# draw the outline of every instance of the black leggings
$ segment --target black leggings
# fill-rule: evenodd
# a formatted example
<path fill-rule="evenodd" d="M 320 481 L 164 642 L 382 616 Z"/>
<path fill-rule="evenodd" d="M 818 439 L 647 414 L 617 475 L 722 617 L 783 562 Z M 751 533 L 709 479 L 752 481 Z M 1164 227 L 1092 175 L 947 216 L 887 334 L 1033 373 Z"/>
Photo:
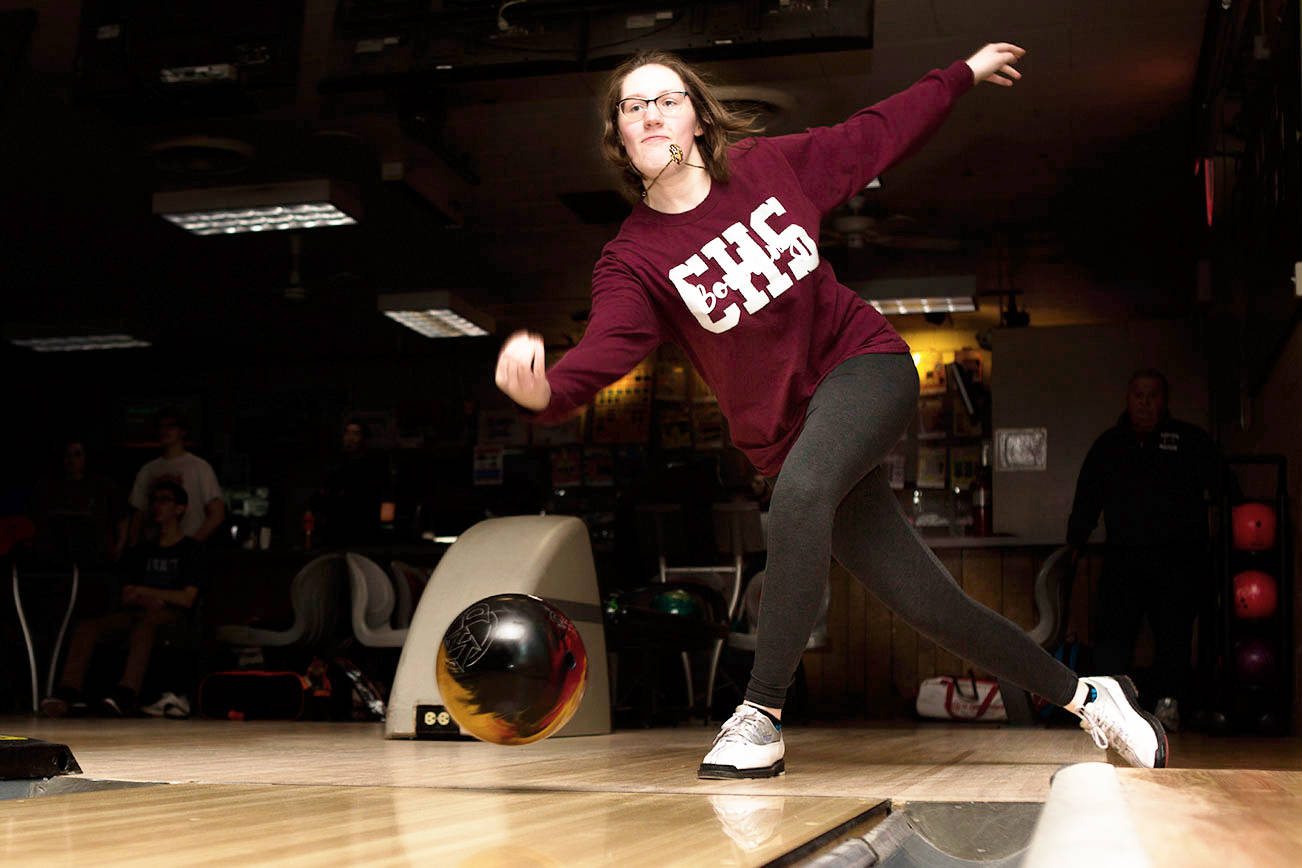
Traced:
<path fill-rule="evenodd" d="M 758 626 L 758 646 L 745 699 L 765 706 L 781 707 L 815 622 L 832 555 L 886 606 L 925 637 L 963 659 L 1062 707 L 1074 698 L 1078 676 L 1038 646 L 1022 628 L 967 596 L 908 522 L 879 464 L 901 437 L 916 410 L 919 386 L 915 366 L 908 354 L 868 354 L 845 360 L 821 382 L 809 404 L 803 429 L 776 480 L 768 520 L 768 559 Z"/>

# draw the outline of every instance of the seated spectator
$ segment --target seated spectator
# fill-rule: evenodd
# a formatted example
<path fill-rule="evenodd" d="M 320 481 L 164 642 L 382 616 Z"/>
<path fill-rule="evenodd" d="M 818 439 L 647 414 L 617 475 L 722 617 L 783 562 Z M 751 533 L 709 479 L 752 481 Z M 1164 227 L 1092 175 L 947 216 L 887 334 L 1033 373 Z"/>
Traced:
<path fill-rule="evenodd" d="M 194 610 L 203 582 L 201 545 L 182 531 L 182 522 L 189 500 L 183 486 L 166 480 L 154 485 L 149 500 L 152 517 L 161 530 L 158 539 L 128 552 L 123 561 L 123 585 L 119 605 L 107 615 L 79 622 L 72 637 L 57 691 L 41 703 L 42 713 L 55 718 L 87 706 L 82 693 L 83 683 L 97 645 L 105 638 L 127 636 L 129 653 L 117 687 L 99 701 L 99 711 L 111 716 L 134 716 L 159 629 L 172 624 L 177 629 L 196 629 Z"/>
<path fill-rule="evenodd" d="M 88 471 L 86 445 L 81 439 L 70 439 L 63 442 L 61 471 L 39 479 L 34 489 L 28 511 L 37 528 L 34 552 L 42 561 L 69 561 L 84 566 L 117 561 L 125 545 L 127 526 L 126 508 L 119 488 L 110 478 Z"/>

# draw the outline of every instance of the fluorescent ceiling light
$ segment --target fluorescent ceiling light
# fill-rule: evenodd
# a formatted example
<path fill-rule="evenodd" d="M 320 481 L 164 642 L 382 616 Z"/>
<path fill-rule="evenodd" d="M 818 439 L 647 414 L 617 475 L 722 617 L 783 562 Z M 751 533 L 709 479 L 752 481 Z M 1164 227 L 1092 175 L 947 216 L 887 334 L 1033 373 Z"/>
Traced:
<path fill-rule="evenodd" d="M 379 310 L 393 320 L 427 337 L 434 338 L 490 335 L 496 326 L 491 317 L 477 310 L 449 291 L 435 290 L 417 292 L 380 294 L 376 300 Z"/>
<path fill-rule="evenodd" d="M 153 211 L 170 222 L 198 235 L 213 235 L 353 225 L 360 210 L 356 197 L 345 187 L 326 179 L 249 186 L 206 188 L 156 193 L 153 198 Z"/>
<path fill-rule="evenodd" d="M 15 345 L 28 348 L 38 352 L 59 352 L 135 348 L 152 346 L 149 342 L 134 337 L 128 334 L 116 334 L 21 338 L 11 338 L 10 342 Z"/>
<path fill-rule="evenodd" d="M 971 312 L 977 309 L 974 300 L 970 297 L 938 297 L 930 298 L 918 297 L 916 298 L 880 299 L 870 299 L 868 303 L 885 315 L 902 315 L 947 312 Z"/>
<path fill-rule="evenodd" d="M 857 294 L 884 315 L 971 312 L 977 310 L 975 275 L 954 275 L 922 278 L 872 280 L 853 282 L 846 284 Z"/>
<path fill-rule="evenodd" d="M 238 70 L 235 65 L 227 63 L 216 64 L 165 68 L 160 69 L 160 81 L 166 84 L 199 83 L 207 83 L 217 81 L 235 81 L 238 77 Z"/>
<path fill-rule="evenodd" d="M 432 309 L 424 311 L 386 311 L 385 315 L 399 323 L 427 337 L 433 338 L 488 335 L 489 332 L 476 324 L 447 310 Z"/>

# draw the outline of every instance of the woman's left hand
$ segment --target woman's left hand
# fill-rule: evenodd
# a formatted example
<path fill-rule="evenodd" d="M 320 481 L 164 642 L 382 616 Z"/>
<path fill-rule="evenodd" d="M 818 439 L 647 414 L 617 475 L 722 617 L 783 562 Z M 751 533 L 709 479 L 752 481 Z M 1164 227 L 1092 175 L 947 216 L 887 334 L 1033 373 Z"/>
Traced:
<path fill-rule="evenodd" d="M 1015 80 L 1019 80 L 1023 76 L 1012 66 L 1025 54 L 1026 50 L 1010 43 L 992 43 L 987 45 L 965 61 L 973 71 L 975 84 L 984 81 L 1007 87 L 1012 86 Z"/>

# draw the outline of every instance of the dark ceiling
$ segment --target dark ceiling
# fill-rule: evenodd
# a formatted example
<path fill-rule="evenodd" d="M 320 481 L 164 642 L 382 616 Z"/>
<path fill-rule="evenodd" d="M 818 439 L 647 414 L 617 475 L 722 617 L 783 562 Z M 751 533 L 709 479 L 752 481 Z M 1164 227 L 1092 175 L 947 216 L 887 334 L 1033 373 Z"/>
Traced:
<path fill-rule="evenodd" d="M 401 329 L 375 314 L 375 292 L 388 288 L 453 288 L 490 310 L 505 327 L 534 326 L 556 337 L 581 331 L 590 267 L 619 215 L 602 193 L 615 188 L 597 153 L 596 93 L 613 58 L 651 42 L 680 41 L 735 98 L 763 103 L 775 134 L 836 121 L 992 40 L 1010 40 L 1029 48 L 1018 87 L 978 87 L 922 151 L 887 174 L 863 207 L 880 231 L 862 250 L 830 242 L 823 253 L 855 276 L 977 271 L 989 288 L 1015 282 L 1045 322 L 1170 310 L 1188 295 L 1187 274 L 1168 264 L 1184 257 L 1198 202 L 1188 202 L 1190 105 L 1207 7 L 1205 0 L 1065 0 L 1056 3 L 872 0 L 671 5 L 664 25 L 628 28 L 630 17 L 658 9 L 645 3 L 521 2 L 373 0 L 193 3 L 48 0 L 36 18 L 19 2 L 0 0 L 3 45 L 28 45 L 27 60 L 0 71 L 4 116 L 0 151 L 6 318 L 10 325 L 120 316 L 178 345 L 261 346 L 272 333 L 303 349 L 350 347 L 361 353 L 391 345 Z M 288 299 L 293 259 L 286 234 L 206 238 L 188 236 L 150 213 L 154 190 L 324 175 L 354 183 L 364 192 L 359 226 L 303 232 L 298 272 L 304 300 Z M 235 63 L 239 83 L 169 87 L 159 82 L 159 68 Z M 1036 279 L 1064 263 L 1090 278 Z M 195 147 L 194 137 L 237 141 L 240 149 Z M 795 20 L 812 22 L 808 37 L 780 39 Z M 574 40 L 586 38 L 588 70 L 575 60 Z M 734 33 L 732 48 L 712 44 Z"/>

